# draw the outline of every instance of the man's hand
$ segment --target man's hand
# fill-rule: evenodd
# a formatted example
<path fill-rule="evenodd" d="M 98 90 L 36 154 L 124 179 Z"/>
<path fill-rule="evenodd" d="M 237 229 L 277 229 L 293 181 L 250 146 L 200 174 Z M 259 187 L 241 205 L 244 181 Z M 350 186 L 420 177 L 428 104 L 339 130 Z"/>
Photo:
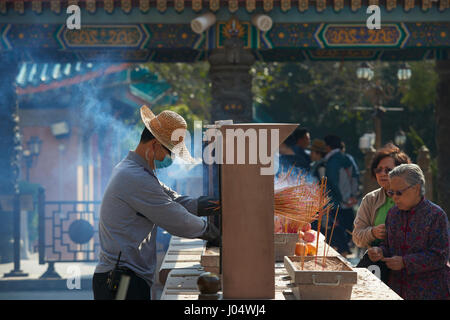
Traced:
<path fill-rule="evenodd" d="M 221 245 L 221 238 L 220 231 L 216 228 L 214 224 L 210 223 L 208 223 L 207 228 L 203 235 L 199 236 L 200 239 L 207 240 L 209 246 L 220 247 Z"/>
<path fill-rule="evenodd" d="M 213 197 L 207 196 L 202 196 L 198 198 L 198 205 L 197 216 L 210 216 L 212 215 L 221 214 L 221 210 L 220 201 L 217 199 Z"/>
<path fill-rule="evenodd" d="M 383 258 L 383 253 L 381 248 L 377 247 L 372 247 L 368 249 L 368 254 L 369 258 L 372 262 L 376 262 Z"/>
<path fill-rule="evenodd" d="M 382 239 L 380 240 L 386 239 L 386 231 L 385 224 L 380 224 L 380 225 L 373 227 L 371 231 L 372 231 L 373 236 L 378 239 Z"/>
<path fill-rule="evenodd" d="M 405 267 L 403 262 L 403 258 L 400 256 L 394 256 L 390 258 L 383 258 L 382 261 L 386 263 L 387 267 L 392 270 L 398 271 L 403 269 Z"/>

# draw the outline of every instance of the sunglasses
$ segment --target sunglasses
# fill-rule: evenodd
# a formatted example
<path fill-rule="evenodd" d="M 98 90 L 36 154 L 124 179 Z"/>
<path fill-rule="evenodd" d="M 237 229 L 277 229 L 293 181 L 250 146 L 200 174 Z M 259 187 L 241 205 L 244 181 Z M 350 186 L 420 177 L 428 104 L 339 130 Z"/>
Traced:
<path fill-rule="evenodd" d="M 384 171 L 385 174 L 387 174 L 394 169 L 390 168 L 387 167 L 385 168 L 382 167 L 378 167 L 380 168 L 375 168 L 374 171 L 376 174 L 379 174 Z"/>
<path fill-rule="evenodd" d="M 396 191 L 390 190 L 387 191 L 387 193 L 391 198 L 393 195 L 402 196 L 405 191 L 414 186 L 416 185 L 411 185 L 401 190 Z"/>

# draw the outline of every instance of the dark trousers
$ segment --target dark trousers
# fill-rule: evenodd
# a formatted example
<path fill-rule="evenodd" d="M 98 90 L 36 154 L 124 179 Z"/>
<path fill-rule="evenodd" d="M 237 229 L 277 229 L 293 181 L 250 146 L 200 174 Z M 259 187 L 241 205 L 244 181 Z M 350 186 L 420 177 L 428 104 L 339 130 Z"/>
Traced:
<path fill-rule="evenodd" d="M 338 214 L 338 221 L 344 230 L 347 240 L 347 242 L 351 241 L 352 239 L 353 225 L 354 219 L 355 217 L 353 208 L 349 208 L 345 209 L 340 209 L 340 211 Z"/>
<path fill-rule="evenodd" d="M 352 209 L 347 209 L 342 213 L 340 208 L 339 210 L 337 219 L 332 236 L 331 246 L 336 248 L 339 253 L 350 252 L 350 249 L 348 243 L 351 238 L 346 231 L 345 225 L 342 224 L 342 221 L 346 221 L 345 218 L 343 220 L 341 214 L 349 214 L 351 210 L 351 213 L 353 213 Z M 331 236 L 332 227 L 335 219 L 336 213 L 336 209 L 332 209 L 334 210 L 330 211 L 328 224 L 327 241 L 329 244 L 329 239 Z M 318 222 L 314 221 L 311 228 L 317 231 L 318 226 Z M 324 222 L 321 226 L 321 233 L 325 234 L 326 227 Z"/>
<path fill-rule="evenodd" d="M 151 300 L 151 292 L 150 287 L 145 280 L 136 275 L 135 273 L 130 270 L 129 274 L 126 274 L 130 276 L 130 280 L 126 296 L 126 300 Z M 94 300 L 115 300 L 116 293 L 109 290 L 107 286 L 107 280 L 109 272 L 104 273 L 94 273 L 92 286 L 94 295 Z"/>
<path fill-rule="evenodd" d="M 365 253 L 359 262 L 356 267 L 359 268 L 368 268 L 371 266 L 378 266 L 380 271 L 380 277 L 382 281 L 386 284 L 388 284 L 389 276 L 390 269 L 387 267 L 386 263 L 382 261 L 372 262 L 369 257 L 367 251 Z"/>

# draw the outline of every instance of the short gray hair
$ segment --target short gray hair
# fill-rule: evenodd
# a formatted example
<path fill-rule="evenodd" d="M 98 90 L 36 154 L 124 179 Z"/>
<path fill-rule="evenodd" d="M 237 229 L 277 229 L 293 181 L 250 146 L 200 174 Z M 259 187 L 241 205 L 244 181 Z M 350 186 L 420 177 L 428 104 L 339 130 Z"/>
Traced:
<path fill-rule="evenodd" d="M 413 185 L 420 184 L 421 186 L 420 191 L 420 195 L 423 196 L 425 195 L 425 178 L 423 173 L 421 169 L 418 165 L 414 164 L 401 164 L 393 169 L 393 170 L 389 172 L 389 178 L 398 177 L 402 177 L 408 185 L 412 186 Z"/>

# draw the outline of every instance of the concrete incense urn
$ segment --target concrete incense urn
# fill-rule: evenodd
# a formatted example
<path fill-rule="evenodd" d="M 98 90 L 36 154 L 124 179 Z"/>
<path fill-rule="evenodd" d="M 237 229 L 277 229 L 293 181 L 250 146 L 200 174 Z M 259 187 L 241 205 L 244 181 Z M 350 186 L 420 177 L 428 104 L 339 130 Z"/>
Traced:
<path fill-rule="evenodd" d="M 309 257 L 289 256 L 284 256 L 284 265 L 291 279 L 291 283 L 292 291 L 297 299 L 306 300 L 350 300 L 353 287 L 357 282 L 357 272 L 349 265 L 347 261 L 339 256 L 333 257 L 325 257 L 321 256 L 315 257 Z"/>
<path fill-rule="evenodd" d="M 292 133 L 299 124 L 226 124 L 211 130 L 206 136 L 215 136 L 215 159 L 220 165 L 220 188 L 222 211 L 222 237 L 221 262 L 223 299 L 271 299 L 275 298 L 274 259 L 274 174 L 277 170 L 274 155 L 278 150 L 278 146 Z"/>

